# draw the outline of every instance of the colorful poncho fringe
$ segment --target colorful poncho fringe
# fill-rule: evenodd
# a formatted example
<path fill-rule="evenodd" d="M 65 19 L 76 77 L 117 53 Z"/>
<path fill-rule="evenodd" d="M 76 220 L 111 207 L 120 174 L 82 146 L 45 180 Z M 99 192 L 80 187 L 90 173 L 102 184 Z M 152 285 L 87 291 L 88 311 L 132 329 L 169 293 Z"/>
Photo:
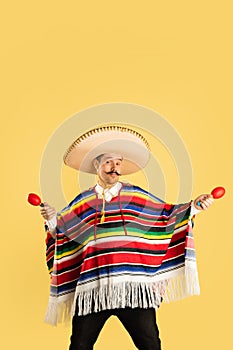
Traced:
<path fill-rule="evenodd" d="M 47 245 L 46 256 L 51 279 L 50 296 L 45 321 L 53 325 L 68 320 L 76 312 L 79 316 L 108 309 L 131 307 L 147 308 L 151 307 L 158 308 L 162 301 L 168 302 L 182 298 L 189 295 L 199 294 L 199 286 L 192 232 L 192 220 L 190 216 L 191 202 L 177 205 L 166 204 L 156 197 L 137 186 L 123 184 L 117 197 L 105 203 L 105 222 L 100 223 L 103 201 L 99 199 L 94 188 L 88 190 L 80 194 L 65 208 L 57 216 L 58 222 L 56 240 L 48 233 L 46 241 Z"/>

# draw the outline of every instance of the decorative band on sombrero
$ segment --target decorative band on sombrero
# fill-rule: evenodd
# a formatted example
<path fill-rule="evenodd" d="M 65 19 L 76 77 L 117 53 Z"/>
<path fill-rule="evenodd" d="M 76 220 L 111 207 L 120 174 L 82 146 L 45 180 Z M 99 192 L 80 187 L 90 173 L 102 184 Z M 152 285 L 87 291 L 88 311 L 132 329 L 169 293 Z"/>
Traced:
<path fill-rule="evenodd" d="M 94 159 L 102 154 L 111 153 L 121 155 L 123 159 L 122 166 L 122 175 L 133 173 L 145 167 L 145 166 L 149 159 L 150 152 L 150 148 L 148 143 L 144 136 L 135 130 L 130 128 L 113 125 L 109 125 L 89 130 L 77 138 L 66 151 L 64 157 L 64 163 L 73 168 L 84 172 L 96 174 L 96 170 L 93 164 Z"/>

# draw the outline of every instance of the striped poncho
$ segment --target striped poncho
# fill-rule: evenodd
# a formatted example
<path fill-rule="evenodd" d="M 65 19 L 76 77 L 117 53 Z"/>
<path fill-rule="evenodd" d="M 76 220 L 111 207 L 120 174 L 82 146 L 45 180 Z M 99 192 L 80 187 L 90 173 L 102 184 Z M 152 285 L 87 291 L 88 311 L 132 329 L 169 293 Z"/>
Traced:
<path fill-rule="evenodd" d="M 105 203 L 105 219 L 101 224 L 101 211 L 103 203 L 93 187 L 77 196 L 72 202 L 57 215 L 57 231 L 55 240 L 48 232 L 46 241 L 47 245 L 46 256 L 51 279 L 50 296 L 45 321 L 54 325 L 67 320 L 75 311 L 79 316 L 108 309 L 131 307 L 147 308 L 152 307 L 157 309 L 163 300 L 168 302 L 190 295 L 199 294 L 199 286 L 192 232 L 192 221 L 190 215 L 191 202 L 177 205 L 166 204 L 148 192 L 138 187 L 127 184 L 123 184 L 117 196 L 110 201 Z"/>

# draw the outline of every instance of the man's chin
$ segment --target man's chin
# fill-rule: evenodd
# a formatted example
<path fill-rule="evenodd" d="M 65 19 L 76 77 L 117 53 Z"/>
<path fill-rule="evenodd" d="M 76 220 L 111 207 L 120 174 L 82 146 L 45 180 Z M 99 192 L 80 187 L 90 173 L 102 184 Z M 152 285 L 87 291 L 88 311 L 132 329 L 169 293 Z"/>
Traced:
<path fill-rule="evenodd" d="M 119 177 L 116 175 L 110 175 L 108 179 L 108 182 L 112 184 L 116 183 L 117 182 L 118 182 Z"/>

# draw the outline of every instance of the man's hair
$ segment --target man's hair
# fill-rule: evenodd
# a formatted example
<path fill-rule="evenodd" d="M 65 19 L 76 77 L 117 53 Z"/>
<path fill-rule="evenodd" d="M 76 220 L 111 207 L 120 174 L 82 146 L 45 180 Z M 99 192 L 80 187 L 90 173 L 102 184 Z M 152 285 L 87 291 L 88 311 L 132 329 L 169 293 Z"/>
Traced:
<path fill-rule="evenodd" d="M 101 158 L 102 158 L 104 154 L 101 154 L 95 158 L 100 164 Z"/>
<path fill-rule="evenodd" d="M 105 154 L 100 154 L 100 155 L 96 157 L 96 158 L 92 161 L 97 160 L 99 164 L 101 160 L 101 159 L 104 155 Z M 123 160 L 122 156 L 121 159 L 122 160 Z"/>

